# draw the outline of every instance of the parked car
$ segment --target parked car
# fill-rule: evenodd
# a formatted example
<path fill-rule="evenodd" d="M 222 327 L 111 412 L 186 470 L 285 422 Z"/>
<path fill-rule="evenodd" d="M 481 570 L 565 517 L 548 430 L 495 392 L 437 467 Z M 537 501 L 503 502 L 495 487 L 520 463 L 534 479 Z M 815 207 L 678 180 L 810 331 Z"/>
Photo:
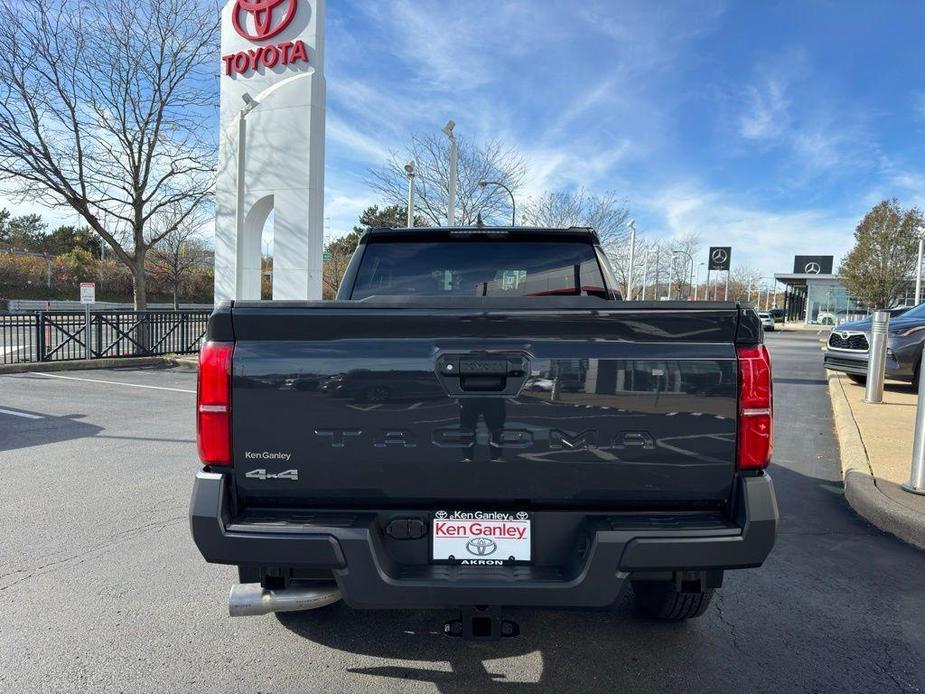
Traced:
<path fill-rule="evenodd" d="M 237 566 L 239 579 L 228 597 L 232 616 L 317 608 L 341 599 L 354 608 L 458 608 L 458 614 L 444 625 L 445 633 L 478 640 L 514 635 L 519 628 L 501 613 L 504 606 L 594 608 L 614 604 L 629 586 L 641 611 L 658 619 L 681 620 L 702 615 L 727 570 L 760 567 L 774 545 L 779 518 L 772 483 L 765 470 L 771 456 L 771 366 L 755 311 L 726 302 L 622 302 L 596 232 L 589 229 L 372 229 L 361 238 L 335 301 L 222 302 L 211 317 L 200 363 L 197 403 L 199 452 L 204 467 L 196 476 L 190 512 L 192 536 L 206 561 Z M 312 374 L 320 385 L 312 389 L 288 388 L 292 374 Z M 389 395 L 369 396 L 367 386 Z"/>
<path fill-rule="evenodd" d="M 886 365 L 886 378 L 910 382 L 917 387 L 919 381 L 918 377 L 925 340 L 925 303 L 901 312 L 890 319 Z M 825 369 L 846 373 L 855 382 L 864 383 L 866 378 L 871 329 L 871 317 L 860 321 L 842 323 L 833 330 L 828 338 L 824 359 Z"/>
<path fill-rule="evenodd" d="M 758 311 L 757 315 L 764 329 L 770 331 L 775 331 L 775 321 L 771 313 L 767 311 L 759 312 Z"/>

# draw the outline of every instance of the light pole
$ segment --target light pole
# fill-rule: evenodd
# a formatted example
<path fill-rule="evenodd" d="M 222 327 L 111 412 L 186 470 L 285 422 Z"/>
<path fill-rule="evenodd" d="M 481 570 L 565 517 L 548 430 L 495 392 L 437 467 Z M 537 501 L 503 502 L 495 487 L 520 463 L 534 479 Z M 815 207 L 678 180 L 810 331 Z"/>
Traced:
<path fill-rule="evenodd" d="M 648 267 L 649 255 L 651 251 L 651 248 L 647 248 L 645 253 L 644 260 L 644 264 L 642 278 L 642 285 L 641 300 L 644 301 L 646 297 L 647 285 L 647 279 Z"/>
<path fill-rule="evenodd" d="M 699 281 L 698 284 L 695 288 L 694 293 L 694 301 L 698 301 L 699 287 Z M 705 266 L 705 262 L 701 262 L 699 263 L 698 264 L 698 268 Z M 705 288 L 705 295 L 707 290 Z M 700 274 L 699 272 L 698 275 Z"/>
<path fill-rule="evenodd" d="M 457 141 L 453 132 L 455 125 L 454 120 L 449 120 L 442 130 L 448 137 L 450 141 L 449 184 L 448 197 L 447 224 L 450 227 L 455 226 L 455 212 L 456 196 L 457 174 Z"/>
<path fill-rule="evenodd" d="M 921 301 L 921 284 L 923 256 L 923 245 L 925 245 L 925 227 L 918 227 L 918 252 L 916 268 L 915 299 L 915 304 L 918 305 Z"/>
<path fill-rule="evenodd" d="M 516 226 L 516 205 L 514 196 L 510 188 L 501 182 L 497 181 L 480 181 L 478 184 L 480 188 L 484 189 L 486 186 L 491 185 L 503 188 L 508 194 L 510 196 L 512 209 L 511 224 L 512 227 Z"/>
<path fill-rule="evenodd" d="M 238 139 L 236 157 L 236 210 L 235 221 L 236 237 L 239 250 L 243 239 L 245 186 L 246 116 L 261 103 L 255 99 L 248 93 L 243 93 L 242 98 L 245 104 L 238 113 Z M 258 299 L 261 296 L 258 291 Z"/>
<path fill-rule="evenodd" d="M 635 219 L 629 219 L 629 226 L 631 230 L 631 241 L 629 263 L 627 274 L 627 291 L 628 297 L 625 297 L 625 300 L 632 300 L 633 279 L 635 259 L 636 233 L 636 226 Z"/>
<path fill-rule="evenodd" d="M 404 167 L 408 182 L 407 218 L 406 225 L 409 228 L 413 228 L 414 224 L 414 188 L 415 166 L 414 160 L 410 160 Z"/>

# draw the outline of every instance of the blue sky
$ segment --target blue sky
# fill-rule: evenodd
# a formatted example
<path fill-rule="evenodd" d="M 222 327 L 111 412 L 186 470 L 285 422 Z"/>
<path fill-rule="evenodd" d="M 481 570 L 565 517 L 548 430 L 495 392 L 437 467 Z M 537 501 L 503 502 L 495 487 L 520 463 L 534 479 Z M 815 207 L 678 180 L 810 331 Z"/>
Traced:
<path fill-rule="evenodd" d="M 327 99 L 326 214 L 334 237 L 350 229 L 365 206 L 379 201 L 364 182 L 367 170 L 382 163 L 390 150 L 401 150 L 413 132 L 435 132 L 452 117 L 459 135 L 476 139 L 499 138 L 524 156 L 529 173 L 520 199 L 549 190 L 615 191 L 625 198 L 643 233 L 664 238 L 698 231 L 704 245 L 733 245 L 734 263 L 755 266 L 766 275 L 791 269 L 793 254 L 844 253 L 851 245 L 853 228 L 864 212 L 881 198 L 896 196 L 904 206 L 925 206 L 925 50 L 920 34 L 925 23 L 925 2 L 619 1 L 421 0 L 328 0 L 326 55 Z M 75 220 L 61 210 L 46 213 L 51 222 Z M 21 212 L 30 207 L 6 204 Z"/>
<path fill-rule="evenodd" d="M 910 2 L 597 2 L 404 1 L 351 3 L 330 0 L 328 7 L 327 75 L 328 87 L 327 212 L 334 233 L 350 227 L 359 209 L 375 199 L 363 184 L 366 170 L 407 141 L 411 132 L 436 131 L 451 117 L 459 134 L 480 139 L 498 137 L 523 154 L 528 164 L 527 184 L 520 197 L 548 190 L 615 190 L 625 197 L 643 232 L 663 237 L 698 231 L 704 244 L 733 245 L 735 263 L 751 264 L 767 274 L 791 269 L 793 254 L 842 253 L 850 248 L 854 226 L 867 209 L 883 197 L 897 196 L 903 204 L 925 206 L 925 47 L 921 38 L 925 4 Z"/>

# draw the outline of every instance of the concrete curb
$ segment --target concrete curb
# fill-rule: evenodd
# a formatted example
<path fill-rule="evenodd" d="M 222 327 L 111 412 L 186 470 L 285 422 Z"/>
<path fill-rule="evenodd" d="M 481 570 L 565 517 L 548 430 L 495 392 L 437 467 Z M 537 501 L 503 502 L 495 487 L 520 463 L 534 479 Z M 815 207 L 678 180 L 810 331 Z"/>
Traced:
<path fill-rule="evenodd" d="M 839 446 L 845 497 L 851 507 L 861 516 L 877 527 L 921 549 L 925 549 L 925 516 L 896 502 L 880 489 L 872 471 L 863 441 L 842 384 L 837 375 L 829 373 L 828 385 L 836 434 Z"/>
<path fill-rule="evenodd" d="M 104 369 L 123 367 L 148 366 L 174 363 L 174 357 L 155 356 L 153 357 L 135 357 L 83 360 L 73 360 L 50 362 L 31 362 L 0 365 L 0 374 L 11 374 L 29 372 L 49 372 L 73 370 Z"/>
<path fill-rule="evenodd" d="M 165 361 L 176 367 L 187 370 L 198 371 L 198 354 L 193 355 L 172 355 L 168 357 L 165 357 Z"/>

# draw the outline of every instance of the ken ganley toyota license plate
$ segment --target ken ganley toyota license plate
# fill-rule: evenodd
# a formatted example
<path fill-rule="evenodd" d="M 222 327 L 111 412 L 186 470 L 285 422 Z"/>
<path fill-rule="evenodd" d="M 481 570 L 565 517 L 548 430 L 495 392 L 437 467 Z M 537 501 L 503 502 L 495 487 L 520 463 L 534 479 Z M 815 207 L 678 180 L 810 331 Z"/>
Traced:
<path fill-rule="evenodd" d="M 531 562 L 531 519 L 527 512 L 510 513 L 491 511 L 455 511 L 439 510 L 434 513 L 432 524 L 432 560 L 436 562 L 455 563 L 465 565 L 498 565 Z"/>

